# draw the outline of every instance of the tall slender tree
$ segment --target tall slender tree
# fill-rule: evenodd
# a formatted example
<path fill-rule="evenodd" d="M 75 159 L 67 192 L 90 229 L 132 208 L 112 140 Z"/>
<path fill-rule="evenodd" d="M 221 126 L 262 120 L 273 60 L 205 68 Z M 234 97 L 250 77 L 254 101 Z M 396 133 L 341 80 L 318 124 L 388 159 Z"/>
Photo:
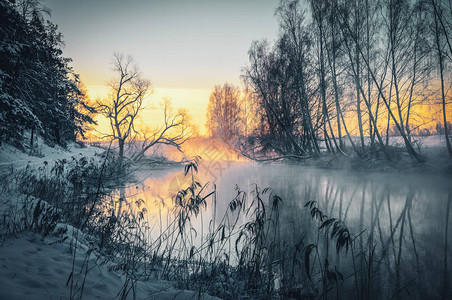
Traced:
<path fill-rule="evenodd" d="M 448 32 L 448 29 L 445 24 L 446 20 L 444 19 L 444 15 L 441 4 L 441 1 L 431 0 L 431 4 L 433 13 L 434 35 L 434 41 L 437 54 L 439 73 L 440 78 L 441 98 L 444 128 L 444 133 L 449 157 L 452 157 L 452 147 L 449 136 L 449 130 L 447 120 L 447 109 L 445 85 L 446 53 L 445 54 L 446 48 L 446 43 L 449 50 L 448 57 L 449 55 L 449 61 L 452 60 L 452 49 L 450 37 L 450 32 Z M 449 0 L 449 8 L 450 16 L 452 16 L 452 5 Z M 445 9 L 443 10 L 446 12 L 449 10 Z"/>
<path fill-rule="evenodd" d="M 105 137 L 117 140 L 119 148 L 119 155 L 121 162 L 124 155 L 124 148 L 125 144 L 137 131 L 135 128 L 135 122 L 143 108 L 143 102 L 145 98 L 151 91 L 151 82 L 147 79 L 142 78 L 141 74 L 137 65 L 131 56 L 125 56 L 119 53 L 115 53 L 113 62 L 114 70 L 117 74 L 117 77 L 111 81 L 110 86 L 111 92 L 108 98 L 98 101 L 98 105 L 99 112 L 105 116 L 109 120 L 110 124 L 111 132 L 105 135 Z"/>

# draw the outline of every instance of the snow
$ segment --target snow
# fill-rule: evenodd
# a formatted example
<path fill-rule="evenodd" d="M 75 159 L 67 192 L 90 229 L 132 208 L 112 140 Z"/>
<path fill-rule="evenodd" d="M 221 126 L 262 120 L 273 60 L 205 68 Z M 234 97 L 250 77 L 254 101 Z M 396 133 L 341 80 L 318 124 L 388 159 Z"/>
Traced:
<path fill-rule="evenodd" d="M 71 237 L 65 240 L 61 238 L 49 237 L 42 241 L 39 235 L 28 233 L 15 238 L 6 240 L 0 247 L 0 299 L 69 299 L 71 282 L 68 278 L 71 274 L 73 258 L 70 249 L 74 247 L 74 242 L 71 246 Z M 82 284 L 84 284 L 82 295 L 84 299 L 111 299 L 116 298 L 126 279 L 109 270 L 107 266 L 98 264 L 94 255 L 90 254 L 87 261 L 88 271 L 85 279 L 85 270 L 87 253 L 84 247 L 79 246 L 76 251 L 73 284 L 73 293 L 77 299 L 80 294 Z M 198 299 L 198 293 L 191 291 L 181 291 L 174 288 L 170 282 L 159 280 L 152 280 L 147 282 L 139 282 L 136 291 L 136 299 Z M 202 299 L 217 299 L 206 295 L 203 295 Z M 130 293 L 128 299 L 132 299 L 134 295 Z"/>
<path fill-rule="evenodd" d="M 428 148 L 432 147 L 439 148 L 445 148 L 446 143 L 444 135 L 434 135 L 430 136 L 416 136 L 412 138 L 415 143 L 419 143 L 421 148 L 424 147 L 428 147 Z"/>
<path fill-rule="evenodd" d="M 3 144 L 0 148 L 0 172 L 12 167 L 16 169 L 23 168 L 28 164 L 39 167 L 45 162 L 43 161 L 51 162 L 63 159 L 69 159 L 73 156 L 79 158 L 83 156 L 89 157 L 93 157 L 104 151 L 103 149 L 96 147 L 88 146 L 83 148 L 75 143 L 68 145 L 67 149 L 64 149 L 58 146 L 51 147 L 40 141 L 39 145 L 34 149 L 38 156 L 32 156 L 19 150 L 8 144 Z"/>
<path fill-rule="evenodd" d="M 96 299 L 107 299 L 120 298 L 121 289 L 126 281 L 124 276 L 109 269 L 109 263 L 105 263 L 105 259 L 95 251 L 88 251 L 90 238 L 68 224 L 58 224 L 54 231 L 43 239 L 41 235 L 30 232 L 24 232 L 0 241 L 0 299 L 68 299 L 73 298 Z M 81 147 L 76 144 L 69 145 L 67 150 L 58 147 L 54 148 L 48 146 L 43 143 L 39 143 L 38 150 L 39 157 L 26 154 L 7 144 L 3 144 L 0 148 L 0 174 L 13 168 L 17 170 L 29 165 L 33 168 L 39 168 L 46 160 L 51 166 L 55 160 L 99 156 L 105 150 L 95 147 Z M 136 289 L 136 299 L 199 299 L 198 292 L 174 289 L 174 283 L 156 279 L 151 279 L 147 281 L 138 281 Z M 19 212 L 24 197 L 17 195 L 10 195 L 2 194 L 0 198 L 0 212 L 15 206 Z M 207 295 L 201 295 L 200 299 L 218 299 Z M 126 299 L 134 299 L 131 291 Z M 71 296 L 71 282 L 72 284 L 72 298 Z M 74 238 L 76 232 L 78 239 Z"/>
<path fill-rule="evenodd" d="M 76 244 L 73 237 L 74 228 L 64 224 L 58 224 L 56 231 L 60 228 L 67 229 L 67 233 L 58 235 L 52 234 L 43 239 L 40 235 L 28 232 L 0 241 L 0 299 L 69 299 L 71 288 L 70 276 L 74 264 L 72 293 L 75 298 L 79 298 L 83 284 L 83 299 L 108 299 L 117 298 L 126 280 L 124 276 L 108 269 L 108 264 L 100 263 L 104 260 L 93 251 L 88 254 L 89 245 L 88 238 L 80 233 Z M 100 148 L 90 146 L 83 148 L 75 144 L 69 145 L 67 150 L 58 147 L 54 148 L 48 146 L 43 143 L 38 143 L 37 152 L 39 157 L 26 154 L 5 143 L 0 148 L 0 174 L 8 170 L 12 167 L 17 170 L 26 166 L 39 167 L 46 161 L 52 164 L 54 160 L 68 159 L 85 156 L 90 157 L 99 156 L 104 150 Z M 136 299 L 198 299 L 198 292 L 177 290 L 171 282 L 154 279 L 144 282 L 140 281 L 137 286 L 136 293 Z M 444 136 L 430 136 L 428 137 L 415 137 L 421 149 L 444 148 Z M 11 197 L 11 195 L 0 195 L 0 203 L 8 203 L 11 208 L 13 199 L 20 205 L 20 197 Z M 391 137 L 392 144 L 403 143 L 400 137 Z M 206 295 L 202 295 L 201 299 L 217 299 Z M 75 243 L 78 247 L 75 256 L 73 251 Z M 132 299 L 134 293 L 130 293 L 128 298 Z M 88 271 L 85 276 L 86 266 Z"/>
<path fill-rule="evenodd" d="M 56 241 L 53 239 L 48 239 L 41 241 L 39 236 L 32 234 L 27 234 L 16 238 L 7 240 L 2 246 L 1 250 L 2 254 L 0 260 L 0 281 L 2 286 L 0 289 L 0 298 L 5 299 L 19 299 L 28 298 L 43 299 L 54 298 L 58 299 L 62 298 L 69 298 L 70 291 L 66 283 L 72 268 L 72 256 L 69 251 L 70 248 L 67 242 L 51 244 Z M 101 267 L 97 267 L 88 272 L 85 285 L 85 297 L 94 299 L 109 298 L 113 298 L 115 292 L 110 288 L 116 286 L 121 286 L 120 278 L 108 272 Z M 79 251 L 75 259 L 76 271 L 77 276 L 74 277 L 74 282 L 79 283 L 81 278 L 79 269 L 83 262 L 85 251 Z"/>
<path fill-rule="evenodd" d="M 443 135 L 433 135 L 429 136 L 412 136 L 411 138 L 414 146 L 418 145 L 422 148 L 444 148 L 446 147 L 445 136 Z M 404 148 L 405 146 L 403 138 L 400 136 L 389 136 L 389 145 Z M 361 143 L 360 138 L 356 136 L 352 138 L 356 145 L 358 145 Z M 349 138 L 345 136 L 341 139 L 343 139 L 347 146 L 350 146 Z M 370 144 L 370 139 L 367 135 L 364 138 L 366 146 Z M 383 141 L 386 141 L 386 136 L 382 136 Z M 326 149 L 322 141 L 322 147 Z M 424 149 L 422 150 L 428 150 Z"/>

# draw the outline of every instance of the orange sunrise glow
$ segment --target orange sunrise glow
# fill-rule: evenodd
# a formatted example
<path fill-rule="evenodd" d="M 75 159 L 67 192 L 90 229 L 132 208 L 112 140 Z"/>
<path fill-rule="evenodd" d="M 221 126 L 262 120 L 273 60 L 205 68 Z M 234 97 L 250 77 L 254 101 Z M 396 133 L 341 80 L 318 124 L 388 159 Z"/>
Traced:
<path fill-rule="evenodd" d="M 159 299 L 246 300 L 335 299 L 377 300 L 452 299 L 452 0 L 50 0 L 0 0 L 0 299 Z"/>

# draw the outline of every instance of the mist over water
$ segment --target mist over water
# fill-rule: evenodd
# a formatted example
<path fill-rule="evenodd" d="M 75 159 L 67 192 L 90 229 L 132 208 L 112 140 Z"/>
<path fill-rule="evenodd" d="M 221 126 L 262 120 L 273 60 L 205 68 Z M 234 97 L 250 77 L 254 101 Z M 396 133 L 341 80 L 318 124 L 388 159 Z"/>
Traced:
<path fill-rule="evenodd" d="M 319 207 L 327 217 L 342 220 L 349 229 L 356 245 L 354 267 L 350 251 L 337 253 L 334 245 L 320 239 L 319 250 L 320 257 L 327 257 L 330 268 L 340 270 L 344 277 L 343 295 L 358 297 L 352 285 L 354 272 L 359 273 L 360 296 L 371 298 L 410 298 L 441 297 L 445 288 L 450 294 L 451 253 L 446 244 L 452 240 L 450 227 L 446 236 L 446 227 L 450 221 L 452 187 L 450 179 L 445 176 L 426 174 L 352 172 L 309 168 L 297 165 L 277 164 L 264 165 L 248 162 L 217 162 L 201 162 L 195 179 L 202 184 L 209 182 L 206 192 L 216 189 L 215 197 L 207 197 L 207 207 L 191 222 L 197 233 L 194 242 L 199 244 L 210 228 L 229 208 L 229 203 L 237 194 L 238 189 L 247 192 L 249 199 L 256 186 L 262 190 L 267 187 L 284 200 L 280 209 L 280 224 L 279 233 L 282 240 L 279 251 L 284 251 L 284 245 L 296 246 L 301 240 L 305 245 L 319 240 L 324 233 L 318 230 L 319 223 L 311 218 L 310 211 L 304 205 L 309 201 L 316 201 Z M 132 208 L 138 199 L 144 199 L 151 235 L 158 236 L 172 221 L 170 212 L 173 206 L 172 198 L 178 190 L 187 185 L 187 179 L 183 173 L 183 167 L 161 170 L 140 170 L 135 173 L 137 182 L 115 193 L 126 199 L 126 205 Z M 243 217 L 238 223 L 247 221 Z M 269 199 L 263 196 L 264 202 Z"/>

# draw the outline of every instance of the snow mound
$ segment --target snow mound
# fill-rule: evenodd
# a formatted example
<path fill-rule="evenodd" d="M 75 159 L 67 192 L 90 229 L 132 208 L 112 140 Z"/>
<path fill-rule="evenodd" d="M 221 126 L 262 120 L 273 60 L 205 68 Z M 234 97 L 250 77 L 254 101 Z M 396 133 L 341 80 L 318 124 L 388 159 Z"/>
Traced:
<path fill-rule="evenodd" d="M 125 278 L 108 269 L 106 265 L 101 265 L 97 263 L 95 255 L 86 251 L 85 247 L 78 247 L 74 252 L 74 240 L 51 237 L 42 240 L 40 235 L 28 233 L 18 237 L 6 240 L 0 247 L 0 299 L 70 299 L 71 285 L 73 298 L 93 299 L 110 299 L 117 298 L 125 282 Z M 174 288 L 170 282 L 159 280 L 151 280 L 146 282 L 138 281 L 135 292 L 137 299 L 198 299 L 198 293 L 191 291 L 181 291 Z M 206 295 L 201 295 L 201 299 L 211 300 L 217 298 Z M 133 299 L 133 293 L 130 292 L 127 299 Z"/>

